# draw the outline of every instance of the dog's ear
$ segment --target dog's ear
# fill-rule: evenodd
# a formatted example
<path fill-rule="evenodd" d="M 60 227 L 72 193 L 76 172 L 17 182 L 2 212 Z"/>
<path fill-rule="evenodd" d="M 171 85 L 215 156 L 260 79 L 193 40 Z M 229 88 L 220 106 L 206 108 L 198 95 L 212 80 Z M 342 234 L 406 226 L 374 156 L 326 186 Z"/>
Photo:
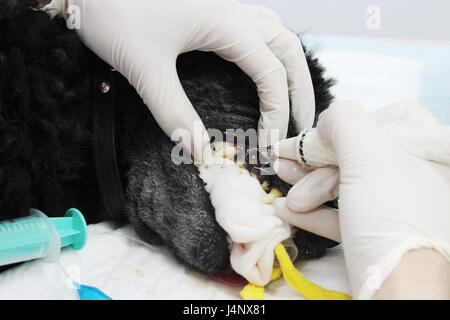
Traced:
<path fill-rule="evenodd" d="M 331 92 L 331 88 L 336 84 L 336 80 L 333 78 L 327 78 L 325 74 L 326 70 L 322 65 L 317 57 L 314 56 L 314 52 L 307 50 L 305 53 L 313 84 L 315 97 L 315 103 L 316 107 L 315 116 L 314 127 L 316 124 L 319 116 L 321 112 L 328 108 L 333 101 L 334 97 Z"/>
<path fill-rule="evenodd" d="M 318 117 L 322 111 L 329 107 L 334 98 L 331 92 L 331 88 L 335 85 L 336 81 L 332 78 L 327 78 L 325 75 L 326 70 L 321 64 L 318 58 L 314 56 L 314 51 L 309 49 L 302 43 L 302 47 L 304 48 L 307 64 L 310 72 L 314 92 L 315 104 L 315 115 L 314 126 L 316 125 Z M 296 118 L 297 111 L 292 110 L 293 106 L 291 101 L 291 115 L 288 130 L 288 137 L 293 137 L 299 134 L 299 127 Z"/>

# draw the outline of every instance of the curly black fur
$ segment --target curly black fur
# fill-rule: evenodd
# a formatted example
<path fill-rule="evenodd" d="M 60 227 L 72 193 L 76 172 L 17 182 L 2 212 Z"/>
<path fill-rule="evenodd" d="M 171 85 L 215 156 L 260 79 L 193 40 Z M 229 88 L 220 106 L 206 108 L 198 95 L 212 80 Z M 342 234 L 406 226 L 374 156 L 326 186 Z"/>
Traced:
<path fill-rule="evenodd" d="M 0 218 L 27 215 L 29 207 L 44 208 L 51 215 L 60 215 L 69 203 L 76 204 L 84 208 L 99 208 L 99 199 L 95 182 L 90 151 L 92 138 L 90 132 L 90 117 L 88 112 L 79 112 L 89 108 L 88 94 L 90 89 L 87 71 L 86 50 L 81 44 L 76 34 L 59 25 L 50 22 L 46 15 L 28 9 L 26 2 L 0 1 L 0 168 Z M 81 180 L 88 188 L 80 189 Z"/>
<path fill-rule="evenodd" d="M 38 208 L 50 216 L 59 216 L 71 207 L 78 207 L 85 215 L 89 223 L 105 220 L 107 216 L 100 197 L 92 158 L 91 99 L 97 89 L 91 85 L 97 71 L 112 72 L 109 67 L 84 47 L 74 32 L 67 29 L 62 20 L 51 21 L 45 14 L 29 9 L 35 1 L 22 1 L 0 0 L 0 220 L 27 215 L 30 207 Z M 140 237 L 153 244 L 166 244 L 180 261 L 197 270 L 210 274 L 221 270 L 228 265 L 229 255 L 225 232 L 216 222 L 212 205 L 195 165 L 175 165 L 170 158 L 173 143 L 160 129 L 136 92 L 123 77 L 114 72 L 116 89 L 121 97 L 116 103 L 118 119 L 116 130 L 118 160 L 126 195 L 124 214 L 133 225 Z M 207 127 L 222 130 L 256 128 L 259 116 L 259 104 L 254 83 L 233 64 L 224 61 L 210 53 L 192 52 L 179 57 L 177 67 L 184 89 Z M 323 78 L 324 70 L 310 52 L 306 54 L 312 75 L 318 114 L 328 106 L 332 99 L 329 89 L 334 82 Z M 295 239 L 299 247 L 301 259 L 319 257 L 332 242 L 299 229 Z M 285 193 L 290 187 L 273 175 L 268 181 Z M 288 130 L 291 137 L 295 134 L 293 119 Z"/>

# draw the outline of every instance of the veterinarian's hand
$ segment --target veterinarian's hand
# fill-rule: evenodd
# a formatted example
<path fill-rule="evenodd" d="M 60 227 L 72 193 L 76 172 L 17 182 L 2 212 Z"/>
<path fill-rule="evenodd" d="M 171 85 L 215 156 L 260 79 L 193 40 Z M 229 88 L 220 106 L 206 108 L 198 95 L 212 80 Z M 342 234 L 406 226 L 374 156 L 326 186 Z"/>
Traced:
<path fill-rule="evenodd" d="M 179 81 L 176 69 L 176 59 L 179 54 L 193 50 L 212 51 L 227 60 L 234 62 L 253 79 L 257 86 L 260 100 L 261 117 L 259 123 L 259 129 L 280 129 L 280 140 L 286 136 L 289 117 L 289 92 L 300 123 L 303 128 L 312 126 L 315 112 L 314 97 L 311 78 L 300 41 L 294 34 L 283 28 L 277 15 L 267 8 L 245 5 L 233 0 L 111 0 L 107 1 L 95 0 L 68 0 L 69 15 L 75 5 L 81 8 L 81 27 L 78 31 L 81 38 L 88 47 L 126 77 L 139 93 L 166 134 L 170 136 L 178 129 L 183 129 L 194 138 L 194 124 L 198 123 L 203 131 L 200 142 L 190 138 L 189 150 L 193 146 L 195 159 L 199 159 L 202 149 L 209 144 L 209 138 L 201 121 L 187 97 Z M 260 130 L 260 146 L 264 147 L 275 142 Z"/>
<path fill-rule="evenodd" d="M 320 169 L 325 182 L 328 178 L 325 170 L 329 170 L 328 175 L 334 177 L 322 186 L 325 190 L 335 189 L 333 196 L 339 195 L 339 215 L 335 210 L 324 207 L 301 213 L 294 209 L 305 207 L 303 203 L 308 202 L 307 197 L 301 196 L 302 192 L 311 193 L 306 187 L 310 186 L 308 180 L 285 198 L 276 200 L 274 204 L 278 216 L 289 223 L 318 234 L 342 242 L 349 276 L 354 298 L 370 298 L 396 267 L 407 251 L 425 247 L 437 249 L 442 255 L 433 256 L 433 251 L 426 251 L 431 255 L 429 260 L 421 260 L 413 266 L 421 265 L 421 270 L 441 270 L 450 253 L 450 237 L 448 230 L 450 223 L 450 167 L 423 160 L 407 153 L 386 136 L 376 123 L 409 118 L 433 126 L 433 118 L 417 108 L 417 113 L 411 113 L 411 108 L 394 107 L 369 115 L 353 102 L 342 102 L 334 104 L 321 115 L 317 126 L 319 134 L 333 146 L 337 156 L 339 169 L 327 168 Z M 433 297 L 443 292 L 435 292 L 439 285 L 434 283 L 427 293 Z M 297 177 L 301 181 L 314 173 L 298 172 Z M 317 199 L 321 198 L 325 199 L 320 188 L 315 191 Z M 402 283 L 403 288 L 415 288 L 409 284 Z M 419 114 L 423 115 L 422 119 L 410 116 Z M 338 189 L 332 181 L 339 181 Z M 430 282 L 422 281 L 425 286 Z"/>
<path fill-rule="evenodd" d="M 284 181 L 293 185 L 287 197 L 287 204 L 290 209 L 301 212 L 307 212 L 316 208 L 328 201 L 332 201 L 338 197 L 339 187 L 339 170 L 335 167 L 328 167 L 311 170 L 306 169 L 296 161 L 280 158 L 274 167 L 278 169 L 277 174 Z M 427 127 L 435 125 L 439 125 L 439 123 L 430 112 L 414 101 L 400 101 L 369 113 L 369 116 L 380 126 L 391 124 L 398 121 L 404 121 L 414 127 Z M 280 157 L 287 156 L 281 153 Z M 293 148 L 287 148 L 288 150 Z"/>

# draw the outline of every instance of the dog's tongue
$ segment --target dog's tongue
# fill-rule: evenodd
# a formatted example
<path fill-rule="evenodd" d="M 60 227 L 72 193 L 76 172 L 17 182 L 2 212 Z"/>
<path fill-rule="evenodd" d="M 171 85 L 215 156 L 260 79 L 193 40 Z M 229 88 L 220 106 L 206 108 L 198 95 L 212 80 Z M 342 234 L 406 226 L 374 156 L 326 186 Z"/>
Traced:
<path fill-rule="evenodd" d="M 238 274 L 229 266 L 228 268 L 221 272 L 213 275 L 210 277 L 215 280 L 232 287 L 242 286 L 248 283 L 248 282 L 245 278 Z"/>

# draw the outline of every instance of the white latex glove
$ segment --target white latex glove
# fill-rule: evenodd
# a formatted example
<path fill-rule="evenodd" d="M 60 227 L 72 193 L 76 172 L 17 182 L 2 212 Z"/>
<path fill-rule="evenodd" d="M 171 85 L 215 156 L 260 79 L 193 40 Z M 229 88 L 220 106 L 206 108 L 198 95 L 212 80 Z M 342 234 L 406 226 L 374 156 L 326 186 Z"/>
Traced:
<path fill-rule="evenodd" d="M 273 166 L 278 169 L 277 174 L 284 181 L 293 185 L 287 197 L 287 204 L 290 209 L 301 212 L 306 212 L 316 208 L 328 201 L 334 200 L 338 197 L 339 187 L 339 170 L 335 167 L 328 167 L 311 170 L 306 169 L 297 162 L 284 158 L 280 158 L 278 164 Z M 386 125 L 400 121 L 404 121 L 417 128 L 421 127 L 426 128 L 431 126 L 440 125 L 430 112 L 414 101 L 400 101 L 370 113 L 369 116 L 380 126 Z M 304 141 L 314 145 L 314 141 Z"/>
<path fill-rule="evenodd" d="M 276 200 L 274 205 L 280 218 L 289 223 L 318 234 L 342 242 L 350 281 L 354 297 L 360 299 L 370 299 L 386 278 L 398 264 L 403 255 L 410 250 L 421 248 L 433 248 L 448 260 L 450 255 L 450 167 L 424 160 L 407 153 L 385 135 L 374 120 L 381 121 L 398 120 L 399 115 L 403 121 L 414 108 L 399 106 L 384 110 L 371 117 L 356 104 L 351 102 L 334 103 L 319 119 L 318 128 L 320 135 L 334 147 L 338 159 L 339 171 L 339 215 L 332 209 L 321 207 L 306 213 L 299 213 L 289 209 L 292 204 L 300 208 L 305 197 L 296 200 L 290 193 L 287 202 L 285 198 Z M 426 122 L 432 118 L 417 118 L 418 121 Z M 308 191 L 301 187 L 294 192 Z"/>
<path fill-rule="evenodd" d="M 81 9 L 81 29 L 77 30 L 84 43 L 94 52 L 126 77 L 136 89 L 165 133 L 170 136 L 178 129 L 184 129 L 183 140 L 195 159 L 201 159 L 202 150 L 209 144 L 209 139 L 203 124 L 187 97 L 180 83 L 176 70 L 176 59 L 179 54 L 193 50 L 212 51 L 225 59 L 236 63 L 256 83 L 260 100 L 261 117 L 259 123 L 259 129 L 280 129 L 280 140 L 286 136 L 289 117 L 289 94 L 300 127 L 312 127 L 315 109 L 312 82 L 300 41 L 295 35 L 282 27 L 279 17 L 272 11 L 264 7 L 245 5 L 233 0 L 68 0 L 68 9 L 64 17 L 77 12 L 76 7 Z M 260 147 L 271 145 L 274 141 L 260 130 Z M 201 131 L 200 139 L 195 138 L 194 126 L 195 122 Z"/>

